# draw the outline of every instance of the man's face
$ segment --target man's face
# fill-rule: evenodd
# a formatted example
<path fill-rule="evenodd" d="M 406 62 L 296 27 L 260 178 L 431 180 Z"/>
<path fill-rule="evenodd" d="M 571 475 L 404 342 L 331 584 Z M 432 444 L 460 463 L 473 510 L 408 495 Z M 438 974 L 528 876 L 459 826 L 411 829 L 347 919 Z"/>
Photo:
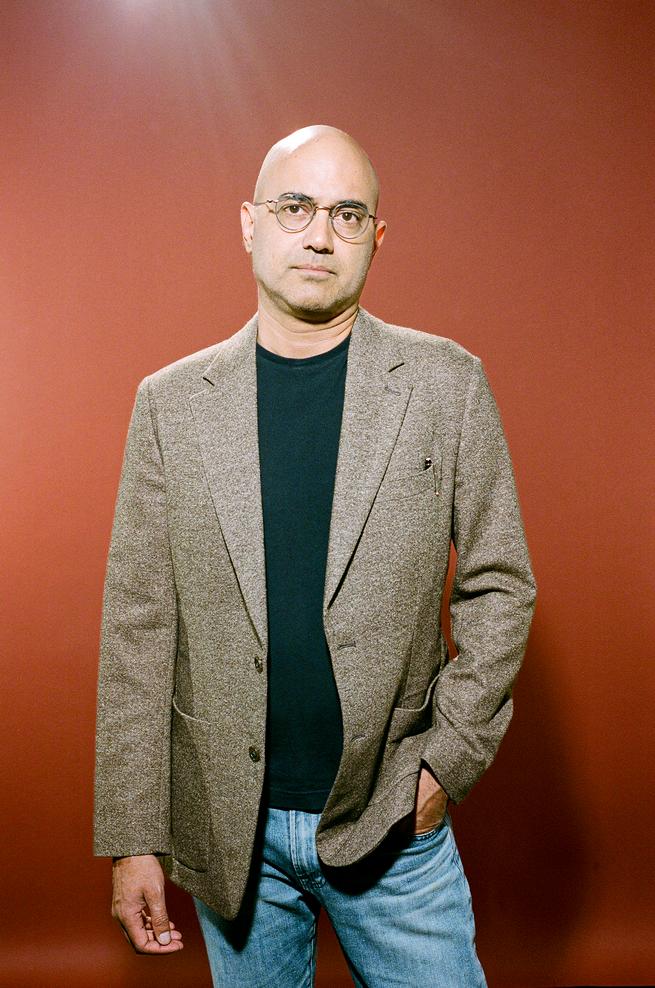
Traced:
<path fill-rule="evenodd" d="M 370 221 L 363 235 L 355 241 L 344 241 L 334 232 L 327 209 L 318 210 L 307 228 L 298 232 L 287 232 L 279 224 L 272 204 L 255 206 L 247 202 L 242 208 L 242 223 L 245 246 L 252 254 L 254 275 L 258 285 L 260 302 L 274 317 L 291 316 L 306 322 L 316 323 L 329 321 L 358 303 L 372 258 L 384 235 L 385 224 Z M 367 161 L 347 143 L 335 138 L 328 138 L 303 144 L 293 152 L 282 155 L 260 176 L 257 200 L 276 199 L 286 193 L 301 193 L 313 201 L 316 206 L 332 207 L 340 202 L 362 202 L 373 215 L 377 204 L 375 180 Z"/>

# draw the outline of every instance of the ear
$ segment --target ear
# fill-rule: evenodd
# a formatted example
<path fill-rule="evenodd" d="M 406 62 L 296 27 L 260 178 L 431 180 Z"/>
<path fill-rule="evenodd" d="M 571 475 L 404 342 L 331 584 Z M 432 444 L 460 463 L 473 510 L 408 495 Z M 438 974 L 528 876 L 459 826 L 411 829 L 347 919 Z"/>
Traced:
<path fill-rule="evenodd" d="M 385 221 L 380 220 L 375 224 L 375 229 L 372 256 L 373 257 L 381 245 L 384 238 L 387 225 Z"/>
<path fill-rule="evenodd" d="M 241 223 L 244 247 L 248 254 L 252 253 L 252 242 L 255 214 L 255 208 L 253 204 L 249 202 L 244 202 L 241 207 Z"/>

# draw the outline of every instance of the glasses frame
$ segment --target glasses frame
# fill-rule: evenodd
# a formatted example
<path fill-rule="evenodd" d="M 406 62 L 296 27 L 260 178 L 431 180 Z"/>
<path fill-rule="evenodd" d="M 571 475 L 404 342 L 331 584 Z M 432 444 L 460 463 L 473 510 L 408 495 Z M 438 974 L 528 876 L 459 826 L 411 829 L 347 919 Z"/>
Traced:
<path fill-rule="evenodd" d="M 306 195 L 299 193 L 287 193 L 276 199 L 270 199 L 253 203 L 254 206 L 273 205 L 276 218 L 280 226 L 285 232 L 294 233 L 301 232 L 309 227 L 317 212 L 321 210 L 328 211 L 331 226 L 335 235 L 345 242 L 353 243 L 363 236 L 367 231 L 371 220 L 376 224 L 378 217 L 370 213 L 362 203 L 348 200 L 341 201 L 332 207 L 318 206 Z M 334 223 L 334 215 L 336 211 L 345 206 L 350 206 L 365 210 L 367 217 L 366 227 L 354 237 L 345 237 L 336 230 Z M 289 199 L 307 203 L 311 206 L 312 210 L 306 223 L 302 226 L 292 230 L 288 229 L 281 221 L 278 211 L 279 202 L 290 200 Z"/>

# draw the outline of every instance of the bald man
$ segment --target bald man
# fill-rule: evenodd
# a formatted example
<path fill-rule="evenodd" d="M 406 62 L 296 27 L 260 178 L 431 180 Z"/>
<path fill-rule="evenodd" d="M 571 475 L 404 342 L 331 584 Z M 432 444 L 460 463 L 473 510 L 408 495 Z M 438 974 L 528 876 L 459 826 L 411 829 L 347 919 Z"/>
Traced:
<path fill-rule="evenodd" d="M 446 804 L 461 801 L 492 761 L 511 716 L 511 691 L 524 651 L 535 594 L 506 444 L 493 398 L 478 360 L 447 339 L 387 325 L 358 307 L 367 272 L 385 236 L 374 166 L 356 142 L 340 131 L 324 126 L 302 129 L 276 144 L 265 158 L 252 201 L 241 205 L 243 243 L 251 258 L 258 292 L 258 314 L 232 338 L 150 376 L 138 391 L 127 444 L 107 572 L 99 685 L 95 853 L 114 856 L 113 914 L 138 953 L 163 954 L 182 949 L 182 938 L 165 911 L 164 872 L 194 896 L 216 987 L 303 988 L 314 983 L 317 915 L 326 908 L 357 987 L 484 986 L 476 950 L 470 899 Z M 458 558 L 450 604 L 457 655 L 449 657 L 439 618 L 452 541 Z"/>

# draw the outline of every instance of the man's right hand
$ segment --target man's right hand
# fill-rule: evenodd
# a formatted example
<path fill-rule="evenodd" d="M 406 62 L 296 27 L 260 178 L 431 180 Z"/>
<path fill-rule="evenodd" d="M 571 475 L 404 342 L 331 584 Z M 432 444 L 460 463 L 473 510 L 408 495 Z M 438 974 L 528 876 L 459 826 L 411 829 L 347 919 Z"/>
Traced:
<path fill-rule="evenodd" d="M 138 953 L 165 954 L 175 952 L 183 948 L 181 935 L 169 921 L 166 909 L 164 892 L 165 882 L 163 869 L 154 854 L 117 858 L 113 866 L 113 885 L 112 916 L 117 920 L 129 942 Z"/>

